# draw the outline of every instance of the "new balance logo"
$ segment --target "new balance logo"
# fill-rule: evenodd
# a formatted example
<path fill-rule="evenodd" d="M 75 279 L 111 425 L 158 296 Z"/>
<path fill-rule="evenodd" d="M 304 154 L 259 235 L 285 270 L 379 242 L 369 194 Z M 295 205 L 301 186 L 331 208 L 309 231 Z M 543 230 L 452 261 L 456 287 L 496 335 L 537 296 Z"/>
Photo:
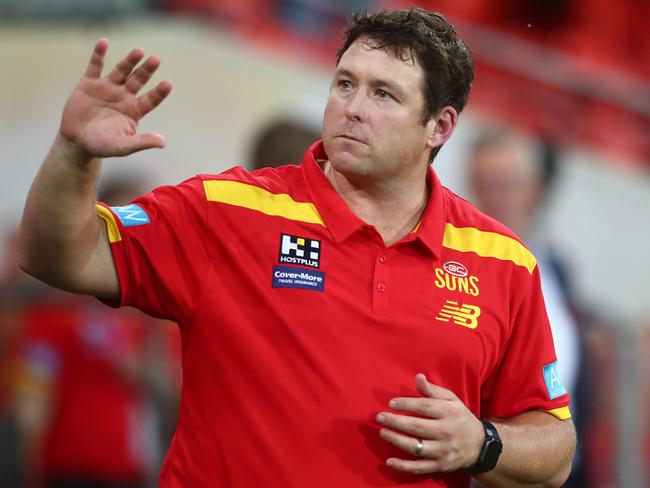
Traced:
<path fill-rule="evenodd" d="M 447 322 L 451 321 L 456 325 L 474 329 L 478 327 L 478 319 L 481 313 L 481 309 L 477 306 L 471 305 L 459 304 L 455 301 L 447 300 L 441 311 L 439 313 L 435 318 L 440 321 Z"/>
<path fill-rule="evenodd" d="M 280 252 L 279 259 L 279 263 L 283 263 L 296 264 L 316 268 L 320 268 L 320 241 L 312 239 L 285 234 L 281 234 Z"/>

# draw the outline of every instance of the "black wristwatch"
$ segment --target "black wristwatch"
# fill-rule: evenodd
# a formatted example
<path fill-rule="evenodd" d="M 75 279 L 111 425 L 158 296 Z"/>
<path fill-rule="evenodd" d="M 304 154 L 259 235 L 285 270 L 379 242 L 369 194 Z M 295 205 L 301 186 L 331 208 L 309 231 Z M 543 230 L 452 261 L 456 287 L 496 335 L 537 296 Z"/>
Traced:
<path fill-rule="evenodd" d="M 467 472 L 472 475 L 483 473 L 490 471 L 495 468 L 502 450 L 502 441 L 496 429 L 493 424 L 486 420 L 480 419 L 483 425 L 485 433 L 485 439 L 478 458 L 474 464 L 466 469 Z"/>

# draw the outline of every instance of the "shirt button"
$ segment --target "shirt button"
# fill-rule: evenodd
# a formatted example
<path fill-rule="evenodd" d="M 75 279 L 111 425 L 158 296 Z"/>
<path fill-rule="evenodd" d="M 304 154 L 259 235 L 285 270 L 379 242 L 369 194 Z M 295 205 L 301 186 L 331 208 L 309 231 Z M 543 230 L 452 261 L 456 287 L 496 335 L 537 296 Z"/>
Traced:
<path fill-rule="evenodd" d="M 377 286 L 377 290 L 382 293 L 386 291 L 386 285 L 383 283 L 379 283 Z"/>
<path fill-rule="evenodd" d="M 380 255 L 379 258 L 378 258 L 381 263 L 385 263 L 387 260 L 386 256 L 384 255 Z"/>

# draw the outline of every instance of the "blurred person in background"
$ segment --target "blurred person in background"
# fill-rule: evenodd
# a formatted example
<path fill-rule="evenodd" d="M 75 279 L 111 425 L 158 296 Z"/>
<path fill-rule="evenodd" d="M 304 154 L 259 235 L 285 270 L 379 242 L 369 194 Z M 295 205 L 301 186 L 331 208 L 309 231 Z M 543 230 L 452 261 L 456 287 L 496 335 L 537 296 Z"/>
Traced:
<path fill-rule="evenodd" d="M 582 315 L 571 287 L 571 271 L 559 257 L 541 224 L 541 215 L 556 178 L 557 164 L 555 151 L 549 146 L 544 145 L 513 131 L 501 130 L 488 133 L 477 139 L 470 150 L 469 165 L 469 183 L 473 202 L 479 209 L 511 229 L 527 244 L 536 257 L 541 277 L 542 289 L 558 359 L 558 368 L 572 399 L 572 413 L 578 436 L 578 444 L 571 478 L 566 486 L 585 488 L 590 487 L 583 452 L 586 436 L 586 427 L 591 417 L 591 409 L 593 402 L 588 355 L 585 350 L 582 330 L 579 320 Z"/>
<path fill-rule="evenodd" d="M 440 185 L 430 163 L 454 130 L 474 78 L 470 51 L 442 16 L 419 9 L 353 16 L 340 50 L 323 120 L 323 138 L 308 149 L 301 164 L 250 173 L 238 166 L 220 175 L 200 175 L 176 186 L 161 187 L 120 208 L 97 203 L 94 188 L 101 157 L 120 156 L 166 144 L 158 133 L 137 133 L 137 122 L 170 95 L 171 83 L 164 81 L 138 96 L 159 66 L 159 59 L 135 48 L 102 78 L 107 40 L 98 40 L 86 72 L 65 105 L 59 133 L 31 188 L 22 223 L 23 267 L 44 280 L 76 292 L 96 295 L 113 304 L 136 306 L 151 314 L 178 320 L 183 340 L 183 392 L 178 428 L 160 477 L 162 486 L 362 486 L 406 483 L 465 488 L 473 475 L 492 485 L 559 487 L 568 475 L 575 442 L 567 394 L 557 371 L 551 333 L 543 305 L 536 260 L 508 229 L 488 219 Z M 496 255 L 477 253 L 496 245 Z"/>
<path fill-rule="evenodd" d="M 0 418 L 0 487 L 24 487 L 26 476 L 23 460 L 25 441 L 16 409 L 14 391 L 14 366 L 16 350 L 21 330 L 19 309 L 18 305 L 34 294 L 35 289 L 43 288 L 43 284 L 33 279 L 19 269 L 17 247 L 17 232 L 6 232 L 6 243 L 2 248 L 4 253 L 0 262 Z"/>
<path fill-rule="evenodd" d="M 270 121 L 262 125 L 252 140 L 249 160 L 252 170 L 261 169 L 265 167 L 274 167 L 291 163 L 300 163 L 304 155 L 305 148 L 308 147 L 321 137 L 319 131 L 305 123 L 290 118 L 282 117 Z"/>
<path fill-rule="evenodd" d="M 171 439 L 169 422 L 174 418 L 180 385 L 179 356 L 177 340 L 178 334 L 170 323 L 162 323 L 134 310 L 109 308 L 94 299 L 66 293 L 44 285 L 19 272 L 17 266 L 10 271 L 14 279 L 4 286 L 15 298 L 10 308 L 15 319 L 18 338 L 11 356 L 10 374 L 12 411 L 19 427 L 19 467 L 24 479 L 14 486 L 53 488 L 142 488 L 149 486 L 159 468 L 162 453 Z M 102 185 L 101 198 L 115 205 L 127 202 L 142 191 L 142 183 L 136 178 L 116 178 Z M 7 254 L 17 255 L 14 245 Z"/>

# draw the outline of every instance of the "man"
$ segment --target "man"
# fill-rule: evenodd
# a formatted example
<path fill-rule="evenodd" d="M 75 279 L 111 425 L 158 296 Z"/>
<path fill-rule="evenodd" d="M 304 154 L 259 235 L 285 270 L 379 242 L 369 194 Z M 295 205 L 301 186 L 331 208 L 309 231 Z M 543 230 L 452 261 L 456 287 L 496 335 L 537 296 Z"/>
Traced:
<path fill-rule="evenodd" d="M 89 297 L 61 292 L 32 279 L 18 270 L 18 254 L 13 246 L 8 249 L 10 269 L 15 267 L 14 279 L 3 284 L 7 287 L 0 296 L 13 295 L 17 299 L 6 310 L 14 315 L 20 332 L 11 356 L 12 406 L 19 424 L 24 458 L 20 464 L 29 479 L 24 483 L 11 483 L 3 486 L 37 486 L 45 488 L 132 488 L 148 486 L 151 477 L 157 474 L 161 451 L 159 445 L 167 445 L 172 436 L 158 438 L 171 433 L 161 421 L 177 414 L 176 402 L 180 392 L 180 375 L 174 375 L 180 354 L 176 330 L 133 309 L 112 309 Z M 143 183 L 136 178 L 124 175 L 100 185 L 100 199 L 113 205 L 124 204 L 143 191 Z"/>
<path fill-rule="evenodd" d="M 563 261 L 557 255 L 553 245 L 545 235 L 539 216 L 553 186 L 556 175 L 556 158 L 553 150 L 513 131 L 498 130 L 487 133 L 478 138 L 471 147 L 469 162 L 469 175 L 470 189 L 477 207 L 514 231 L 534 252 L 542 281 L 542 291 L 552 331 L 558 359 L 558 369 L 565 386 L 571 397 L 573 420 L 576 427 L 578 443 L 568 487 L 591 487 L 583 460 L 581 447 L 586 443 L 585 434 L 593 403 L 588 358 L 584 349 L 577 305 L 570 286 L 570 273 Z"/>
<path fill-rule="evenodd" d="M 163 187 L 121 208 L 96 207 L 106 226 L 95 217 L 93 187 L 101 158 L 165 145 L 161 135 L 136 133 L 137 121 L 167 97 L 172 85 L 165 80 L 140 97 L 136 96 L 160 63 L 154 56 L 136 68 L 144 53 L 134 49 L 104 78 L 100 78 L 107 40 L 97 42 L 88 70 L 66 104 L 59 133 L 30 191 L 23 221 L 23 268 L 53 284 L 178 321 L 182 334 L 184 375 L 179 425 L 161 476 L 161 486 L 386 486 L 405 483 L 453 487 L 468 486 L 471 472 L 492 486 L 560 486 L 569 473 L 574 440 L 567 395 L 558 376 L 534 258 L 511 233 L 441 187 L 428 163 L 452 133 L 467 98 L 473 74 L 470 53 L 443 17 L 418 9 L 353 17 L 340 53 L 323 120 L 323 139 L 310 147 L 301 164 L 249 173 L 238 167 L 219 175 L 200 175 L 175 187 Z"/>
<path fill-rule="evenodd" d="M 543 203 L 546 191 L 540 150 L 532 141 L 514 133 L 499 132 L 479 137 L 471 148 L 469 162 L 469 182 L 474 204 L 482 211 L 502 223 L 515 232 L 534 251 L 543 281 L 542 288 L 553 334 L 559 370 L 565 386 L 570 393 L 575 389 L 579 362 L 579 339 L 577 326 L 566 301 L 566 292 L 563 288 L 565 273 L 557 274 L 557 260 L 548 240 L 540 234 L 538 214 Z M 576 399 L 571 394 L 572 402 Z"/>

